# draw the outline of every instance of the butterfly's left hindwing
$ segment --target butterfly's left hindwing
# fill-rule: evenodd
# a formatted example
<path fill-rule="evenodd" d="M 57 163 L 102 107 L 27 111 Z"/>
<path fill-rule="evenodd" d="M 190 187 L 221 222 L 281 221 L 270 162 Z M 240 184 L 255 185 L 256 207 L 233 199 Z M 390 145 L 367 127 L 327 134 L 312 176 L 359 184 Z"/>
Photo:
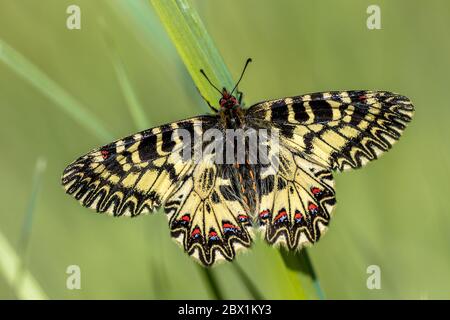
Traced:
<path fill-rule="evenodd" d="M 204 116 L 181 121 L 147 130 L 96 149 L 76 160 L 65 169 L 62 178 L 62 183 L 67 193 L 76 198 L 82 205 L 93 209 L 99 212 L 105 212 L 115 216 L 134 216 L 144 213 L 148 213 L 161 206 L 166 200 L 182 178 L 191 172 L 193 167 L 192 160 L 182 158 L 183 142 L 177 132 L 181 129 L 191 134 L 195 132 L 199 134 L 216 123 L 215 117 Z"/>
<path fill-rule="evenodd" d="M 243 200 L 236 182 L 237 171 L 233 166 L 224 164 L 216 165 L 204 159 L 194 169 L 194 175 L 187 177 L 175 192 L 168 199 L 165 207 L 169 220 L 169 226 L 173 237 L 184 249 L 187 253 L 204 265 L 209 266 L 221 260 L 232 261 L 237 253 L 251 245 L 251 214 Z"/>

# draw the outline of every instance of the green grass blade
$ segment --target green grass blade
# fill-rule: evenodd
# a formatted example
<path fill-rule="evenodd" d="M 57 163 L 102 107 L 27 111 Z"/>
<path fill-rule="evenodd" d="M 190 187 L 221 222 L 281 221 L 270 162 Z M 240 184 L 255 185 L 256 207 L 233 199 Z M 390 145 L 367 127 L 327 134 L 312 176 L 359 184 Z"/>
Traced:
<path fill-rule="evenodd" d="M 175 46 L 190 74 L 194 82 L 201 92 L 203 96 L 211 102 L 218 102 L 218 92 L 213 89 L 206 81 L 199 71 L 200 69 L 204 69 L 213 83 L 230 88 L 234 85 L 230 73 L 226 67 L 224 62 L 201 20 L 196 10 L 193 9 L 188 0 L 150 0 L 153 5 Z"/>
<path fill-rule="evenodd" d="M 197 267 L 202 274 L 209 285 L 209 289 L 210 289 L 212 295 L 215 299 L 222 300 L 224 299 L 224 297 L 221 289 L 216 278 L 215 272 L 211 269 L 203 267 L 199 265 Z"/>
<path fill-rule="evenodd" d="M 29 242 L 38 193 L 42 184 L 42 176 L 46 167 L 46 160 L 42 158 L 38 158 L 34 172 L 31 194 L 28 203 L 22 228 L 21 236 L 19 240 L 18 253 L 16 253 L 9 243 L 6 237 L 0 231 L 0 274 L 2 274 L 19 299 L 40 300 L 49 299 L 38 283 L 26 267 L 26 254 Z"/>
<path fill-rule="evenodd" d="M 4 277 L 9 285 L 14 289 L 15 293 L 19 299 L 40 300 L 49 299 L 33 276 L 28 270 L 24 270 L 22 274 L 22 279 L 19 284 L 16 284 L 16 272 L 21 264 L 20 260 L 17 254 L 11 246 L 5 236 L 0 231 L 0 272 Z"/>
<path fill-rule="evenodd" d="M 162 55 L 174 57 L 178 54 L 173 49 L 170 39 L 167 38 L 167 35 L 164 29 L 160 28 L 160 22 L 150 3 L 146 0 L 123 1 L 123 0 L 106 1 L 118 15 L 124 16 L 130 16 L 133 18 L 127 20 L 131 23 L 134 24 L 139 35 L 136 39 L 140 42 L 154 53 L 155 51 Z M 157 40 L 158 46 L 151 45 Z"/>
<path fill-rule="evenodd" d="M 318 299 L 322 300 L 326 298 L 325 297 L 320 285 L 319 280 L 316 273 L 314 269 L 306 248 L 305 248 L 299 252 L 289 252 L 283 249 L 280 250 L 283 260 L 287 268 L 291 270 L 297 274 L 297 280 L 301 282 L 306 289 L 306 294 L 308 299 Z"/>
<path fill-rule="evenodd" d="M 259 290 L 251 280 L 244 270 L 241 267 L 238 263 L 233 263 L 232 266 L 236 273 L 242 281 L 252 298 L 256 300 L 262 300 L 263 296 Z"/>
<path fill-rule="evenodd" d="M 42 185 L 43 174 L 47 166 L 47 162 L 45 158 L 38 158 L 33 175 L 32 188 L 25 215 L 18 245 L 18 251 L 19 255 L 22 260 L 24 267 L 26 262 L 26 256 L 29 245 L 29 241 L 31 232 L 37 199 L 37 197 Z M 18 271 L 18 281 L 21 279 Z"/>
<path fill-rule="evenodd" d="M 129 111 L 134 123 L 138 130 L 144 130 L 149 128 L 150 124 L 146 115 L 143 107 L 138 98 L 127 74 L 123 60 L 121 58 L 115 45 L 113 37 L 109 33 L 107 27 L 104 21 L 100 20 L 99 23 L 101 27 L 105 42 L 111 57 L 112 62 L 116 75 L 118 81 L 127 104 Z"/>
<path fill-rule="evenodd" d="M 71 95 L 50 78 L 34 64 L 28 60 L 20 53 L 1 39 L 0 40 L 0 60 L 11 68 L 16 73 L 35 87 L 44 95 L 55 103 L 55 105 L 82 126 L 86 128 L 103 141 L 111 140 L 112 135 L 108 131 L 96 118 L 91 112 Z"/>
<path fill-rule="evenodd" d="M 133 120 L 138 130 L 142 130 L 149 129 L 150 125 L 145 114 L 144 109 L 134 91 L 126 72 L 123 62 L 117 54 L 113 54 L 114 58 L 113 63 L 119 83 L 126 101 L 129 110 Z"/>

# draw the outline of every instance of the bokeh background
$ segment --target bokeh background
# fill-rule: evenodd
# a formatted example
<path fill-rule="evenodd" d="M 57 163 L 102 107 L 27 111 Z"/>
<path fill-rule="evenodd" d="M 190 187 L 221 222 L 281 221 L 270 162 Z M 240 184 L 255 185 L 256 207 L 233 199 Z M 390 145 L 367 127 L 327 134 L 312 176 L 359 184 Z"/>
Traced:
<path fill-rule="evenodd" d="M 116 219 L 91 213 L 65 194 L 60 186 L 60 174 L 69 162 L 95 147 L 138 131 L 147 123 L 154 126 L 208 111 L 150 3 L 146 0 L 0 0 L 0 235 L 25 262 L 24 267 L 34 278 L 47 297 L 54 299 L 151 299 L 168 298 L 191 299 L 216 297 L 203 271 L 172 242 L 163 213 L 131 219 Z M 450 110 L 448 97 L 450 68 L 450 1 L 436 0 L 424 2 L 403 0 L 391 1 L 346 0 L 342 1 L 256 0 L 198 1 L 192 1 L 233 75 L 237 78 L 246 57 L 254 59 L 241 85 L 247 105 L 267 99 L 318 91 L 349 89 L 383 89 L 401 93 L 411 98 L 416 107 L 415 117 L 399 143 L 385 156 L 361 170 L 336 175 L 338 205 L 329 231 L 309 253 L 325 297 L 333 299 L 450 299 L 450 187 Z M 285 267 L 277 251 L 258 240 L 252 251 L 238 258 L 236 263 L 264 298 L 288 299 L 297 297 L 295 279 L 280 271 Z M 213 269 L 223 298 L 252 298 L 251 290 L 229 264 Z M 66 269 L 70 265 L 81 266 L 82 290 L 68 290 Z M 81 7 L 81 30 L 68 30 L 66 8 L 73 3 Z M 366 9 L 372 3 L 381 7 L 381 30 L 368 30 Z M 366 287 L 367 269 L 372 264 L 381 268 L 381 290 L 370 290 Z M 22 297 L 0 269 L 0 298 L 13 299 Z M 19 70 L 5 62 L 12 50 L 28 62 L 27 68 Z M 144 110 L 146 120 L 139 121 L 130 105 L 130 91 Z M 100 136 L 86 126 L 95 119 L 104 128 L 105 134 Z M 37 70 L 47 78 L 36 78 Z M 9 259 L 2 250 L 1 261 Z"/>

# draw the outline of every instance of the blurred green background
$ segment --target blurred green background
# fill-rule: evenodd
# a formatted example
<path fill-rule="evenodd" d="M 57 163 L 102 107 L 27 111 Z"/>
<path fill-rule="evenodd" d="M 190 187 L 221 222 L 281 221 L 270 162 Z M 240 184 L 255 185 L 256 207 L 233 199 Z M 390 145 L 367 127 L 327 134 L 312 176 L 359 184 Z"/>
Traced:
<path fill-rule="evenodd" d="M 67 164 L 93 148 L 143 129 L 145 122 L 134 121 L 116 59 L 120 56 L 131 89 L 144 109 L 147 123 L 152 126 L 207 112 L 207 107 L 198 94 L 192 81 L 148 0 L 19 0 L 0 0 L 0 57 L 12 48 L 48 77 L 65 95 L 41 79 L 32 85 L 32 69 L 21 73 L 0 59 L 0 136 L 1 146 L 0 171 L 0 233 L 26 262 L 25 266 L 48 297 L 53 299 L 208 298 L 215 297 L 201 269 L 170 240 L 166 219 L 162 214 L 131 219 L 115 219 L 94 214 L 66 195 L 60 186 L 60 175 Z M 360 170 L 336 175 L 338 205 L 328 233 L 309 253 L 327 299 L 413 299 L 450 298 L 450 217 L 449 213 L 450 149 L 450 110 L 448 103 L 450 64 L 450 1 L 349 1 L 249 0 L 197 1 L 193 3 L 235 78 L 249 55 L 254 60 L 241 85 L 247 105 L 267 99 L 318 91 L 349 89 L 383 89 L 401 93 L 411 98 L 416 107 L 415 118 L 398 144 L 381 159 Z M 288 299 L 296 297 L 296 283 L 279 270 L 285 267 L 277 251 L 258 240 L 250 253 L 238 257 L 236 263 L 254 284 L 264 299 Z M 252 298 L 251 292 L 230 263 L 212 270 L 224 298 Z M 95 118 L 107 133 L 101 138 L 61 106 L 71 101 L 89 111 L 87 122 Z M 39 157 L 48 163 L 32 209 L 32 220 L 25 217 L 33 199 L 33 177 Z M 73 3 L 81 7 L 81 30 L 68 30 L 66 8 Z M 366 9 L 372 3 L 381 7 L 381 30 L 368 30 Z M 370 290 L 366 287 L 367 269 L 371 264 L 381 267 L 381 290 Z M 81 290 L 68 290 L 66 269 L 70 264 L 81 267 Z M 0 298 L 20 298 L 14 288 L 0 272 Z M 29 243 L 23 255 L 24 244 Z"/>

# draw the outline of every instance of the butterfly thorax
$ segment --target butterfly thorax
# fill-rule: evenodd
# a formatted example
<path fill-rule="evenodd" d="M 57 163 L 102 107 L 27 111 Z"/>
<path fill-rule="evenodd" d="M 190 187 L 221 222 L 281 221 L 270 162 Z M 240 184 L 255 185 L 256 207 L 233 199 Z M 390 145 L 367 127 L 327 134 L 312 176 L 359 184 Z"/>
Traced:
<path fill-rule="evenodd" d="M 242 109 L 237 99 L 232 95 L 224 88 L 222 92 L 222 97 L 219 101 L 220 107 L 219 113 L 221 124 L 224 129 L 238 129 L 244 127 L 244 114 Z"/>
<path fill-rule="evenodd" d="M 240 105 L 236 105 L 235 107 L 229 108 L 221 108 L 219 112 L 220 119 L 221 125 L 224 129 L 239 129 L 243 128 L 245 124 L 244 117 L 244 113 Z"/>

